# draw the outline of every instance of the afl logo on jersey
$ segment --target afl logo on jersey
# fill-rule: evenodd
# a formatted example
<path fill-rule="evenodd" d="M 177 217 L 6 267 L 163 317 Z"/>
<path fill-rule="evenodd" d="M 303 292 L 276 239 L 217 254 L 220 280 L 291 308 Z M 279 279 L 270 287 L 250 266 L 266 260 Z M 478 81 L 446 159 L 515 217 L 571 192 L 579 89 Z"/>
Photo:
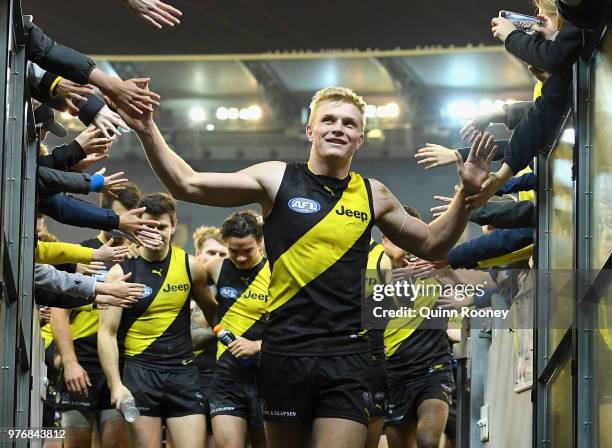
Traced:
<path fill-rule="evenodd" d="M 238 292 L 236 289 L 229 287 L 223 287 L 219 289 L 219 294 L 223 297 L 231 299 L 236 299 L 238 296 Z"/>
<path fill-rule="evenodd" d="M 144 294 L 139 298 L 145 298 L 151 295 L 153 291 L 154 290 L 150 287 L 146 285 L 145 284 L 145 289 Z"/>
<path fill-rule="evenodd" d="M 318 212 L 321 208 L 320 204 L 316 201 L 310 199 L 298 197 L 290 200 L 288 203 L 289 208 L 296 212 L 301 213 L 309 214 Z"/>

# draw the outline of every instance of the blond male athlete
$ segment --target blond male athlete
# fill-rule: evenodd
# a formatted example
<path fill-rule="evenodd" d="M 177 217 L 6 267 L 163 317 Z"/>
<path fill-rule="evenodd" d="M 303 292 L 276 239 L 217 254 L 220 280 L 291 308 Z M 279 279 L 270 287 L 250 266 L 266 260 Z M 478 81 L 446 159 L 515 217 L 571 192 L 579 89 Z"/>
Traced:
<path fill-rule="evenodd" d="M 383 184 L 350 171 L 351 158 L 364 142 L 365 101 L 349 89 L 334 86 L 317 92 L 313 98 L 306 134 L 311 144 L 308 163 L 263 162 L 234 173 L 197 172 L 169 148 L 149 113 L 135 120 L 121 111 L 123 117 L 139 136 L 151 165 L 162 182 L 177 199 L 213 206 L 234 207 L 257 203 L 263 208 L 265 246 L 271 269 L 267 326 L 264 332 L 259 371 L 268 446 L 273 448 L 306 446 L 313 439 L 315 447 L 354 448 L 364 445 L 368 420 L 367 409 L 370 399 L 367 383 L 370 366 L 370 344 L 361 324 L 360 303 L 362 270 L 366 267 L 371 231 L 375 224 L 397 245 L 422 258 L 436 260 L 444 257 L 462 233 L 470 214 L 463 205 L 466 196 L 477 192 L 488 174 L 494 139 L 486 134 L 475 141 L 465 165 L 457 158 L 462 185 L 446 212 L 428 225 L 406 213 L 401 204 Z"/>

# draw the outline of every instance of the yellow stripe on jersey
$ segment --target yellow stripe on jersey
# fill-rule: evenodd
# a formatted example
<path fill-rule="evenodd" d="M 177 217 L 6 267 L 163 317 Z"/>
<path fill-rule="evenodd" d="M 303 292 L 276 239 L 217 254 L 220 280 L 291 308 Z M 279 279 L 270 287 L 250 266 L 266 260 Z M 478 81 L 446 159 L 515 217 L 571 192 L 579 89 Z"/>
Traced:
<path fill-rule="evenodd" d="M 253 280 L 242 294 L 226 312 L 221 320 L 220 325 L 225 329 L 229 330 L 236 336 L 242 336 L 259 320 L 260 320 L 266 311 L 266 300 L 257 299 L 252 297 L 252 295 L 268 297 L 268 290 L 271 274 L 268 260 L 264 265 Z M 219 341 L 217 351 L 217 360 L 226 352 L 227 347 Z"/>
<path fill-rule="evenodd" d="M 274 264 L 269 289 L 269 300 L 266 312 L 273 311 L 285 304 L 303 288 L 337 262 L 359 239 L 368 228 L 371 221 L 369 198 L 364 180 L 359 174 L 352 172 L 349 184 L 332 210 L 318 223 L 313 227 L 279 257 Z M 361 218 L 347 220 L 342 211 L 354 211 L 365 212 L 366 220 L 360 212 Z"/>
<path fill-rule="evenodd" d="M 44 343 L 45 349 L 46 349 L 50 346 L 53 341 L 52 329 L 50 323 L 46 324 L 40 328 L 40 332 L 42 339 L 43 337 Z"/>
<path fill-rule="evenodd" d="M 166 277 L 156 296 L 144 312 L 130 326 L 125 339 L 125 352 L 127 356 L 133 356 L 141 354 L 158 338 L 165 332 L 178 316 L 185 303 L 189 298 L 191 283 L 188 272 L 187 259 L 185 252 L 177 247 L 172 247 L 172 254 Z"/>
<path fill-rule="evenodd" d="M 365 277 L 365 297 L 368 298 L 373 295 L 375 285 L 383 283 L 383 279 L 379 277 L 380 263 L 384 250 L 382 243 L 377 243 L 369 251 Z M 373 240 L 371 244 L 376 243 Z"/>
<path fill-rule="evenodd" d="M 70 323 L 73 341 L 74 340 L 94 335 L 98 332 L 99 316 L 99 310 L 93 310 L 90 312 L 82 311 L 77 313 Z"/>
<path fill-rule="evenodd" d="M 403 317 L 392 319 L 388 323 L 384 333 L 384 338 L 385 350 L 387 358 L 391 357 L 398 349 L 403 342 L 411 336 L 414 332 L 422 323 L 425 318 L 421 316 L 420 309 L 427 308 L 431 309 L 439 297 L 433 293 L 429 295 L 419 295 L 414 302 L 414 309 L 417 310 L 415 317 Z M 421 284 L 424 289 L 428 285 L 439 285 L 438 281 L 434 279 L 424 279 L 426 280 L 416 279 L 415 285 Z"/>

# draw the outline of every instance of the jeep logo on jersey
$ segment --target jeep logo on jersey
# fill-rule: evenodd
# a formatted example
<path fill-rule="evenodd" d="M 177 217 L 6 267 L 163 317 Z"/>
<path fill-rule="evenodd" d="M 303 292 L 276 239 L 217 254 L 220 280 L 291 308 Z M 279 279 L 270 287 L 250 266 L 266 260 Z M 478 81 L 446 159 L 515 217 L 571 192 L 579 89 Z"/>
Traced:
<path fill-rule="evenodd" d="M 238 290 L 235 289 L 231 287 L 223 287 L 219 290 L 219 294 L 223 297 L 231 299 L 234 299 L 238 298 Z"/>
<path fill-rule="evenodd" d="M 345 209 L 343 204 L 340 208 L 335 210 L 338 215 L 344 215 L 348 217 L 353 217 L 362 221 L 362 222 L 366 222 L 368 219 L 368 214 L 364 211 Z"/>
<path fill-rule="evenodd" d="M 251 290 L 247 290 L 245 294 L 244 295 L 245 298 L 249 298 L 257 300 L 262 300 L 266 302 L 267 302 L 268 298 L 268 294 L 257 293 Z"/>
<path fill-rule="evenodd" d="M 296 212 L 301 213 L 314 213 L 318 212 L 321 208 L 320 204 L 316 201 L 310 199 L 298 197 L 290 200 L 288 203 L 289 208 Z"/>
<path fill-rule="evenodd" d="M 150 287 L 146 285 L 144 286 L 145 290 L 142 296 L 139 297 L 141 298 L 145 298 L 151 295 L 153 291 L 154 290 Z"/>
<path fill-rule="evenodd" d="M 185 292 L 189 290 L 190 286 L 188 283 L 183 284 L 175 285 L 168 283 L 164 289 L 161 291 L 166 292 L 181 292 L 185 291 Z"/>

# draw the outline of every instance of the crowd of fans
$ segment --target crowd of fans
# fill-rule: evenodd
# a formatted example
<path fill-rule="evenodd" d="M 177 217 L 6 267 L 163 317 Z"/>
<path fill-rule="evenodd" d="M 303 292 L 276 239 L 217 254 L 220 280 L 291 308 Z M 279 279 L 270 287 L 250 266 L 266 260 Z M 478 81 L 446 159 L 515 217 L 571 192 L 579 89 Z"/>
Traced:
<path fill-rule="evenodd" d="M 32 21 L 24 20 L 27 37 L 27 78 L 41 141 L 38 162 L 38 214 L 35 275 L 35 296 L 46 349 L 48 386 L 43 427 L 65 427 L 68 431 L 64 446 L 129 446 L 127 425 L 115 409 L 120 405 L 105 384 L 106 367 L 74 341 L 97 337 L 99 310 L 115 308 L 129 309 L 147 295 L 147 285 L 132 278 L 125 266 L 137 266 L 134 261 L 168 244 L 163 222 L 167 214 L 170 227 L 177 224 L 172 198 L 141 192 L 122 172 L 107 174 L 101 163 L 110 157 L 113 143 L 130 129 L 131 122 L 157 107 L 161 97 L 148 89 L 149 78 L 123 80 L 107 76 L 90 58 L 51 40 Z M 449 164 L 502 162 L 500 170 L 489 173 L 480 190 L 468 196 L 464 205 L 472 211 L 470 220 L 482 226 L 483 235 L 454 246 L 442 260 L 426 260 L 412 256 L 383 236 L 379 268 L 391 270 L 393 281 L 434 279 L 444 285 L 488 283 L 486 294 L 458 300 L 441 298 L 438 302 L 440 309 L 490 308 L 492 295 L 499 294 L 509 303 L 533 289 L 533 253 L 536 223 L 534 157 L 551 142 L 571 104 L 572 66 L 581 54 L 590 30 L 598 26 L 607 6 L 603 0 L 535 0 L 543 24 L 530 33 L 520 30 L 504 18 L 492 18 L 491 31 L 510 53 L 528 65 L 537 80 L 533 102 L 521 102 L 472 118 L 461 130 L 461 135 L 471 147 L 451 149 L 430 143 L 416 153 L 417 162 L 427 170 Z M 427 374 L 393 362 L 387 346 L 389 383 L 381 386 L 382 406 L 392 405 L 396 412 L 407 395 L 398 395 L 407 383 L 416 391 L 410 399 L 416 413 L 402 420 L 387 419 L 384 431 L 384 414 L 373 415 L 377 423 L 370 425 L 366 446 L 417 447 L 454 446 L 452 377 L 444 376 L 443 395 L 414 387 L 414 381 Z M 203 226 L 194 233 L 197 262 L 210 268 L 227 256 L 241 269 L 231 238 L 253 238 L 251 262 L 263 248 L 262 217 L 249 213 L 229 218 L 221 229 Z M 192 302 L 191 331 L 202 396 L 209 394 L 214 372 L 217 339 L 210 328 L 217 322 L 213 312 Z M 125 5 L 156 28 L 179 25 L 180 11 L 158 0 L 125 0 Z M 54 118 L 54 110 L 66 111 L 78 117 L 87 128 L 70 143 L 48 150 L 44 144 L 48 131 L 63 138 L 67 132 Z M 99 230 L 96 237 L 78 244 L 60 242 L 45 228 L 45 216 L 63 224 Z M 266 446 L 260 433 L 252 432 L 233 445 L 213 419 L 214 438 L 207 446 L 246 446 Z M 490 123 L 502 123 L 513 132 L 509 141 L 495 141 L 486 131 Z M 239 360 L 259 350 L 242 342 L 229 349 Z M 442 204 L 431 209 L 434 218 L 445 213 L 453 198 L 435 196 Z M 233 415 L 260 430 L 261 418 L 254 424 L 256 411 Z M 442 329 L 421 329 L 425 338 L 439 340 Z M 98 193 L 99 205 L 71 195 Z M 107 275 L 115 263 L 125 267 L 120 275 Z M 206 272 L 210 285 L 217 285 L 219 273 Z M 165 440 L 169 446 L 179 434 L 168 431 Z M 474 156 L 479 151 L 489 151 L 486 162 Z M 63 446 L 60 442 L 47 441 L 45 446 Z M 417 351 L 417 357 L 434 356 Z M 409 215 L 419 216 L 414 210 L 407 208 Z M 88 394 L 96 394 L 96 400 L 87 399 Z"/>

